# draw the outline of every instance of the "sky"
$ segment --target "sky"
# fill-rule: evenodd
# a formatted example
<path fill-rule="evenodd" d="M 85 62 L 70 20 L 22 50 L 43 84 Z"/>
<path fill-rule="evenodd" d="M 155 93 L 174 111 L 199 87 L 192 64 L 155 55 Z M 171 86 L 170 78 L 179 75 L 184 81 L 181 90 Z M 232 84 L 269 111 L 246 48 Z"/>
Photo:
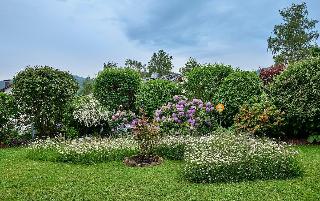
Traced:
<path fill-rule="evenodd" d="M 15 74 L 29 65 L 48 65 L 84 77 L 89 76 L 94 77 L 103 67 L 103 62 L 114 61 L 121 66 L 127 58 L 134 59 L 147 63 L 154 52 L 162 49 L 172 55 L 175 73 L 186 62 L 189 57 L 193 57 L 202 63 L 224 63 L 246 70 L 253 70 L 271 65 L 273 62 L 271 53 L 267 51 L 267 38 L 272 34 L 273 26 L 282 22 L 278 11 L 295 3 L 301 3 L 299 0 L 197 0 L 0 0 L 0 80 L 12 78 Z M 320 0 L 306 0 L 309 12 L 309 17 L 320 21 Z M 316 30 L 320 30 L 319 23 Z"/>

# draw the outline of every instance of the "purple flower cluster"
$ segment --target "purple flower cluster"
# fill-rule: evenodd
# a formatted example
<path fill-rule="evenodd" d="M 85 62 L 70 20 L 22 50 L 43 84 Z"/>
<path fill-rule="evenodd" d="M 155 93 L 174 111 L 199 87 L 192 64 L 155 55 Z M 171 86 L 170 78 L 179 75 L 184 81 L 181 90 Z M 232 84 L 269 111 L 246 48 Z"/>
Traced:
<path fill-rule="evenodd" d="M 205 113 L 209 113 L 213 111 L 214 109 L 213 104 L 212 106 L 211 102 L 203 103 L 203 101 L 198 99 L 188 100 L 186 97 L 177 95 L 173 97 L 173 103 L 170 102 L 163 106 L 155 112 L 155 120 L 160 123 L 169 123 L 182 124 L 187 126 L 192 129 L 193 128 L 194 128 L 201 123 L 205 119 L 201 118 Z"/>

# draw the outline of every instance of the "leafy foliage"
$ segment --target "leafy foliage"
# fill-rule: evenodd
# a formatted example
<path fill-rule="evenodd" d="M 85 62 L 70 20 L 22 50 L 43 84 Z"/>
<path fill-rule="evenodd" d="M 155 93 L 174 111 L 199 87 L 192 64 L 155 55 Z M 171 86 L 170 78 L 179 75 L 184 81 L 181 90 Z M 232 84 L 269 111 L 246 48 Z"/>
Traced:
<path fill-rule="evenodd" d="M 130 69 L 106 68 L 98 74 L 94 86 L 94 96 L 100 101 L 103 106 L 107 108 L 112 111 L 116 111 L 121 104 L 125 109 L 134 110 L 135 96 L 141 83 L 141 79 L 139 73 L 134 70 Z"/>
<path fill-rule="evenodd" d="M 88 77 L 84 80 L 82 88 L 79 91 L 78 95 L 81 96 L 88 95 L 93 93 L 93 87 L 94 79 L 92 79 L 89 77 Z"/>
<path fill-rule="evenodd" d="M 186 163 L 184 169 L 184 176 L 189 180 L 195 182 L 231 182 L 247 180 L 266 179 L 281 179 L 295 177 L 301 175 L 301 170 L 297 158 L 297 152 L 289 148 L 285 144 L 279 143 L 279 144 L 267 138 L 260 139 L 251 137 L 245 134 L 240 134 L 236 135 L 226 132 L 216 133 L 208 138 L 193 144 L 192 146 L 188 146 L 185 155 L 185 159 Z"/>
<path fill-rule="evenodd" d="M 319 36 L 319 34 L 315 29 L 314 31 L 315 26 L 318 21 L 314 20 L 308 19 L 308 12 L 307 7 L 305 2 L 300 4 L 292 4 L 292 6 L 284 9 L 280 11 L 280 15 L 283 17 L 284 23 L 279 25 L 275 25 L 273 32 L 275 36 L 268 38 L 268 47 L 271 51 L 274 56 L 273 57 L 276 63 L 288 63 L 301 60 L 309 56 L 309 50 L 314 44 Z"/>
<path fill-rule="evenodd" d="M 103 64 L 104 69 L 109 68 L 117 68 L 118 66 L 118 64 L 117 63 L 112 61 L 108 61 L 108 62 Z"/>
<path fill-rule="evenodd" d="M 136 104 L 137 108 L 142 108 L 146 113 L 148 117 L 153 117 L 154 113 L 154 111 L 160 107 L 164 104 L 170 101 L 174 95 L 181 94 L 181 90 L 177 84 L 173 82 L 166 80 L 157 79 L 155 80 L 151 80 L 146 82 L 141 85 L 138 91 L 136 98 Z"/>
<path fill-rule="evenodd" d="M 5 124 L 9 121 L 10 118 L 14 118 L 13 117 L 17 111 L 17 110 L 13 97 L 4 93 L 0 92 L 0 132 L 1 134 L 1 130 Z"/>
<path fill-rule="evenodd" d="M 265 85 L 269 84 L 273 81 L 276 76 L 280 74 L 285 70 L 286 66 L 285 64 L 275 64 L 267 68 L 261 68 L 259 74 L 260 78 L 264 83 Z"/>
<path fill-rule="evenodd" d="M 184 75 L 185 75 L 189 72 L 194 68 L 200 67 L 202 65 L 200 64 L 199 64 L 195 58 L 190 57 L 186 63 L 185 66 L 179 69 L 179 72 L 183 74 Z"/>
<path fill-rule="evenodd" d="M 256 135 L 272 137 L 282 137 L 281 128 L 285 123 L 284 117 L 284 113 L 279 110 L 267 96 L 265 93 L 261 97 L 257 97 L 252 101 L 241 106 L 240 111 L 235 118 L 235 127 L 238 132 L 247 132 Z"/>
<path fill-rule="evenodd" d="M 74 97 L 78 89 L 78 85 L 74 78 L 67 72 L 61 71 L 48 66 L 36 66 L 34 67 L 28 67 L 24 70 L 19 72 L 13 79 L 14 86 L 12 92 L 15 99 L 22 113 L 27 115 L 34 124 L 39 136 L 51 136 L 58 131 L 57 125 L 62 123 L 63 113 L 65 111 L 67 103 Z"/>
<path fill-rule="evenodd" d="M 258 76 L 255 72 L 243 71 L 237 70 L 224 79 L 219 87 L 218 91 L 213 101 L 224 104 L 225 110 L 221 113 L 222 123 L 226 126 L 230 126 L 233 124 L 235 115 L 239 112 L 240 107 L 247 101 L 248 101 L 255 96 L 259 96 L 262 92 L 262 84 Z"/>
<path fill-rule="evenodd" d="M 197 68 L 193 68 L 190 72 L 186 74 L 187 81 L 185 83 L 184 88 L 185 88 L 187 92 L 187 96 L 190 98 L 196 98 L 200 99 L 204 101 L 211 101 L 217 91 L 219 86 L 222 82 L 229 74 L 233 72 L 233 71 L 232 67 L 228 65 L 218 64 L 208 64 Z"/>
<path fill-rule="evenodd" d="M 153 54 L 150 61 L 148 63 L 148 68 L 147 66 L 150 75 L 153 73 L 157 73 L 160 75 L 158 76 L 168 75 L 171 71 L 173 67 L 172 62 L 172 56 L 171 56 L 163 50 L 159 50 L 158 52 Z"/>
<path fill-rule="evenodd" d="M 109 121 L 109 125 L 111 129 L 111 132 L 116 136 L 122 135 L 131 134 L 132 129 L 130 124 L 135 118 L 136 120 L 136 114 L 131 111 L 122 110 L 124 109 L 121 107 L 119 107 L 118 111 L 114 114 L 112 116 L 110 120 Z"/>
<path fill-rule="evenodd" d="M 130 68 L 135 70 L 139 72 L 141 76 L 141 77 L 145 77 L 147 73 L 146 70 L 146 65 L 141 63 L 142 62 L 136 61 L 138 60 L 127 59 L 125 62 L 125 66 L 126 68 Z"/>
<path fill-rule="evenodd" d="M 274 97 L 276 106 L 286 113 L 286 120 L 288 123 L 288 130 L 287 134 L 297 135 L 299 132 L 301 137 L 305 134 L 310 134 L 319 131 L 320 111 L 320 58 L 313 58 L 301 61 L 294 64 L 290 64 L 287 69 L 280 75 L 279 75 L 271 85 L 270 89 L 273 97 Z"/>
<path fill-rule="evenodd" d="M 137 142 L 138 143 L 140 155 L 147 156 L 152 155 L 153 151 L 159 140 L 159 130 L 158 126 L 156 126 L 155 122 L 151 122 L 144 114 L 140 118 L 133 120 L 131 125 L 132 125 L 133 130 L 134 138 Z"/>

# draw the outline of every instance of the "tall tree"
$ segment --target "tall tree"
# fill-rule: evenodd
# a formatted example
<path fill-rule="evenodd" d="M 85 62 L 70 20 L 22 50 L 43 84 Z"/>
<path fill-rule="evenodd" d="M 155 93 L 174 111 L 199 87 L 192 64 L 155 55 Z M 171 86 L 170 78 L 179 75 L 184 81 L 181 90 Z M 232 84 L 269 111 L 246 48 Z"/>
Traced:
<path fill-rule="evenodd" d="M 192 69 L 200 66 L 200 63 L 197 62 L 195 58 L 189 57 L 188 61 L 186 62 L 185 66 L 180 68 L 179 71 L 181 73 L 184 75 L 192 70 Z"/>
<path fill-rule="evenodd" d="M 159 50 L 158 52 L 153 54 L 150 61 L 148 63 L 148 70 L 150 74 L 154 73 L 158 73 L 160 77 L 161 76 L 170 74 L 171 71 L 173 67 L 172 61 L 173 57 L 171 56 L 163 50 Z"/>
<path fill-rule="evenodd" d="M 125 67 L 133 69 L 139 72 L 143 78 L 146 74 L 146 66 L 145 64 L 141 64 L 143 63 L 136 60 L 131 59 L 127 59 L 125 62 Z"/>
<path fill-rule="evenodd" d="M 285 22 L 279 25 L 275 25 L 273 32 L 274 36 L 270 36 L 268 39 L 268 49 L 271 50 L 274 59 L 276 63 L 287 63 L 297 61 L 302 59 L 308 56 L 310 52 L 309 49 L 314 46 L 316 41 L 320 34 L 315 30 L 315 26 L 318 21 L 316 20 L 308 19 L 308 12 L 307 7 L 305 2 L 300 4 L 293 4 L 289 7 L 279 11 L 279 12 Z"/>
<path fill-rule="evenodd" d="M 102 64 L 104 65 L 104 69 L 107 68 L 117 68 L 118 67 L 116 62 L 111 61 L 107 61 L 109 62 Z"/>

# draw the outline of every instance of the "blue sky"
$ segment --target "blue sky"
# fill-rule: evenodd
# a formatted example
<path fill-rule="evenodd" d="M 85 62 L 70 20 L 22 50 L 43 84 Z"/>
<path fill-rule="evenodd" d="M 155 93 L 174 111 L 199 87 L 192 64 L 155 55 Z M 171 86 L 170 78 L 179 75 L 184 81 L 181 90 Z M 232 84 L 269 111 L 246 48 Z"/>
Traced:
<path fill-rule="evenodd" d="M 272 0 L 179 0 L 42 0 L 0 0 L 0 80 L 10 78 L 17 72 L 28 65 L 49 65 L 82 76 L 94 76 L 102 67 L 104 62 L 111 60 L 123 65 L 125 59 L 130 58 L 147 63 L 153 52 L 163 49 L 174 57 L 175 71 L 184 64 L 188 57 L 193 56 L 200 62 L 221 62 L 245 69 L 254 69 L 272 64 L 271 52 L 267 52 L 267 39 L 271 33 L 275 24 L 282 23 L 278 10 L 300 1 Z M 320 20 L 320 0 L 306 0 L 310 18 Z"/>

